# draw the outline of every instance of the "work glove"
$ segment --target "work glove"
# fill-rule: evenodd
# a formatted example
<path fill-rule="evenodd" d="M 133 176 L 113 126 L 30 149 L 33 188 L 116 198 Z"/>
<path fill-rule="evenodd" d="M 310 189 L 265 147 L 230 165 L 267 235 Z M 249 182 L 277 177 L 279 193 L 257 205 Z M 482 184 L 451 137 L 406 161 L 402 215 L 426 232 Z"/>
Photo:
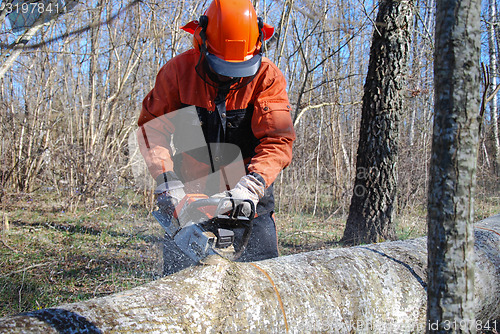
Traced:
<path fill-rule="evenodd" d="M 167 177 L 161 178 L 158 186 L 156 187 L 155 192 L 157 204 L 160 210 L 165 214 L 169 216 L 172 216 L 178 203 L 184 198 L 185 194 L 184 189 L 184 185 L 176 176 L 174 172 L 169 172 Z"/>
<path fill-rule="evenodd" d="M 265 183 L 260 175 L 252 173 L 248 175 L 243 176 L 233 189 L 212 196 L 212 198 L 223 198 L 228 197 L 240 200 L 249 200 L 253 203 L 254 211 L 260 199 L 264 196 L 265 190 Z M 238 207 L 234 208 L 231 201 L 223 202 L 223 206 L 219 208 L 219 213 L 224 214 L 239 212 L 245 216 L 250 217 L 252 210 L 250 205 L 247 201 L 241 204 L 242 207 Z"/>

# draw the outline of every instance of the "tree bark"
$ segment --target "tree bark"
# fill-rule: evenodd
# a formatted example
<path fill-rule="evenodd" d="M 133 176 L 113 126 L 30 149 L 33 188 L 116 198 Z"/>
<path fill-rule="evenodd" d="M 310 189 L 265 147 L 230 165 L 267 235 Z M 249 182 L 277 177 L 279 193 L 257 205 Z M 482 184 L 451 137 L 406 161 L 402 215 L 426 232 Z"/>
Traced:
<path fill-rule="evenodd" d="M 481 35 L 480 30 L 480 2 L 473 0 L 446 0 L 437 2 L 434 66 L 435 107 L 428 201 L 428 224 L 429 238 L 428 247 L 429 279 L 427 321 L 440 324 L 433 332 L 440 333 L 476 333 L 474 314 L 474 263 L 473 200 L 475 189 L 475 179 L 477 152 L 478 126 L 480 103 L 480 72 L 479 68 Z M 447 325 L 454 322 L 464 325 L 453 328 Z"/>
<path fill-rule="evenodd" d="M 398 153 L 399 115 L 403 106 L 403 98 L 402 91 L 407 70 L 410 42 L 410 33 L 412 13 L 411 6 L 412 0 L 385 0 L 380 2 L 370 54 L 370 61 L 364 91 L 359 144 L 357 153 L 356 178 L 346 226 L 342 240 L 345 244 L 352 245 L 395 239 L 395 231 L 392 221 L 392 213 L 395 207 L 397 176 L 396 166 Z"/>
<path fill-rule="evenodd" d="M 426 266 L 427 256 L 426 237 L 412 240 L 390 242 L 350 248 L 315 251 L 253 263 L 236 263 L 214 259 L 211 265 L 193 267 L 138 288 L 105 297 L 17 315 L 0 319 L 0 333 L 42 332 L 47 333 L 74 333 L 78 332 L 97 333 L 278 333 L 319 333 L 397 333 L 424 332 L 426 327 L 434 325 L 426 323 Z M 476 229 L 476 316 L 483 329 L 500 329 L 500 214 L 480 223 Z"/>

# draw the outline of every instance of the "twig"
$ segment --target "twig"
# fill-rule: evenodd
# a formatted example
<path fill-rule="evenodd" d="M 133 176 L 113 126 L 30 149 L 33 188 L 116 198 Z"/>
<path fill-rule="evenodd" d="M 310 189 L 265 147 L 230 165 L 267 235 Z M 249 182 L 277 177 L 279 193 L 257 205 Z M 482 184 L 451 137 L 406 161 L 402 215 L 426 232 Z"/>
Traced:
<path fill-rule="evenodd" d="M 121 251 L 126 245 L 129 241 L 147 230 L 147 228 L 143 228 L 130 235 L 128 239 L 117 247 L 117 252 Z"/>
<path fill-rule="evenodd" d="M 98 211 L 100 210 L 108 207 L 108 205 L 104 205 L 102 206 L 101 206 L 91 211 L 87 214 L 89 216 L 93 214 L 93 213 Z"/>
<path fill-rule="evenodd" d="M 47 266 L 55 263 L 57 262 L 44 262 L 46 263 L 42 263 L 33 265 L 17 270 L 4 275 L 0 276 L 0 278 L 4 278 L 18 273 L 25 272 L 28 270 L 30 270 L 38 267 Z"/>
<path fill-rule="evenodd" d="M 1 239 L 3 245 L 7 248 L 15 253 L 19 253 L 19 251 L 15 249 L 10 246 L 2 239 L 2 241 Z"/>
<path fill-rule="evenodd" d="M 297 231 L 285 234 L 284 237 L 290 237 L 296 235 L 304 234 L 308 234 L 313 236 L 317 238 L 319 238 L 318 236 L 314 236 L 314 234 L 322 234 L 331 235 L 335 235 L 335 232 L 325 231 L 303 230 L 305 231 Z"/>

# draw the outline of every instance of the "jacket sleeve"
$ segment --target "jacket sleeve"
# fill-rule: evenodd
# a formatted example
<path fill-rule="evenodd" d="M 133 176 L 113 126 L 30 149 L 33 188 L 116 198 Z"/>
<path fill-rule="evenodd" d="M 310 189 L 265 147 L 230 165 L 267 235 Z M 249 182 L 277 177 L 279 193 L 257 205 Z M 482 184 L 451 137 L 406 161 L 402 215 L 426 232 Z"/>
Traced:
<path fill-rule="evenodd" d="M 252 130 L 256 138 L 260 141 L 255 150 L 256 155 L 252 158 L 248 167 L 249 172 L 257 173 L 263 177 L 267 186 L 272 184 L 281 170 L 290 164 L 292 157 L 292 148 L 295 137 L 295 133 L 290 113 L 290 105 L 286 91 L 286 82 L 282 73 L 272 64 L 270 64 L 257 92 L 255 96 L 255 108 L 252 120 Z"/>
<path fill-rule="evenodd" d="M 147 95 L 143 101 L 142 108 L 138 122 L 139 128 L 137 131 L 137 136 L 140 150 L 151 174 L 155 178 L 162 174 L 173 170 L 173 163 L 171 158 L 170 137 L 174 130 L 173 126 L 168 114 L 172 111 L 179 109 L 180 103 L 175 67 L 174 63 L 170 60 L 158 73 L 154 87 Z"/>

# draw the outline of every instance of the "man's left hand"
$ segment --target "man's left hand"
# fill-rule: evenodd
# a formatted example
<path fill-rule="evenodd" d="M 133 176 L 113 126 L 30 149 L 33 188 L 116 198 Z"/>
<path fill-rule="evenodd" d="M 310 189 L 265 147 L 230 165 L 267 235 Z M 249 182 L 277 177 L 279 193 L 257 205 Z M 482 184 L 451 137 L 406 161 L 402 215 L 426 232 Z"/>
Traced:
<path fill-rule="evenodd" d="M 259 177 L 251 174 L 242 177 L 239 181 L 234 188 L 228 191 L 213 195 L 212 198 L 221 198 L 228 197 L 241 200 L 250 200 L 254 205 L 255 210 L 259 201 L 264 195 L 265 189 L 265 185 L 263 181 L 259 180 Z M 241 213 L 246 216 L 249 217 L 252 211 L 249 203 L 242 203 L 243 207 L 241 209 Z M 223 208 L 219 208 L 222 212 L 220 213 L 226 213 L 232 210 L 234 211 L 238 209 L 231 206 L 230 200 Z"/>

